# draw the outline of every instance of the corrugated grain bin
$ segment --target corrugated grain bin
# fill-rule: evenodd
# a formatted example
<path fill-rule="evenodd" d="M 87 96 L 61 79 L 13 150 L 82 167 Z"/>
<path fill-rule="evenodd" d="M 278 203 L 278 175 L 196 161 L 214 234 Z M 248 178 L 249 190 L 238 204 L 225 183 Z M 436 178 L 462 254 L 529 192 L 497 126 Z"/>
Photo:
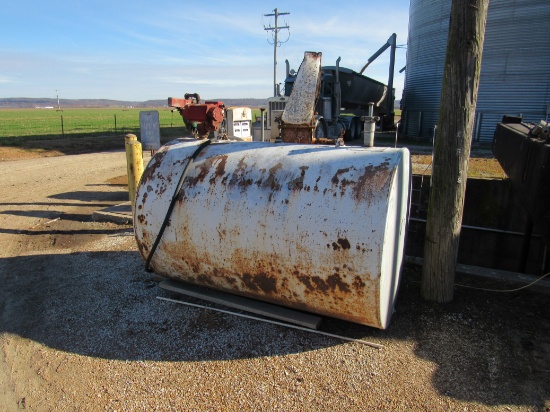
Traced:
<path fill-rule="evenodd" d="M 311 145 L 230 142 L 209 144 L 199 153 L 184 179 L 167 226 L 151 260 L 151 267 L 156 273 L 172 278 L 285 306 L 381 328 L 387 328 L 393 310 L 402 262 L 410 191 L 410 157 L 407 149 L 336 147 Z M 140 252 L 146 261 L 160 231 L 172 198 L 188 161 L 197 149 L 199 142 L 182 140 L 169 143 L 156 153 L 145 170 L 137 192 L 134 221 L 135 233 Z"/>

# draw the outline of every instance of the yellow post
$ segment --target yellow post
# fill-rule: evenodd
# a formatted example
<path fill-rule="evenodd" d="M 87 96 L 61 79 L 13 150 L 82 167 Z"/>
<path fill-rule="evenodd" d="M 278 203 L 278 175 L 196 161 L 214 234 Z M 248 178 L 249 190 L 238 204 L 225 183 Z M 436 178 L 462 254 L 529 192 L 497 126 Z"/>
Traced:
<path fill-rule="evenodd" d="M 143 163 L 142 147 L 141 143 L 137 141 L 136 135 L 127 135 L 125 139 L 126 141 L 125 147 L 126 147 L 127 172 L 128 176 L 128 182 L 129 198 L 133 212 L 135 205 L 135 200 L 136 190 L 140 180 L 144 168 Z"/>
<path fill-rule="evenodd" d="M 137 141 L 137 136 L 134 134 L 129 134 L 125 135 L 125 143 L 128 143 L 132 141 Z"/>

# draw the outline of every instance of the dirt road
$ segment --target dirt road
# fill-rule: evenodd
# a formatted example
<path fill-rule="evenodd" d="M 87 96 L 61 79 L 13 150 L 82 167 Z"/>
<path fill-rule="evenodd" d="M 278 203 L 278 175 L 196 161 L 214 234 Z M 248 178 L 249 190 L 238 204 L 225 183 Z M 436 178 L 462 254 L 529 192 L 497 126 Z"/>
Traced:
<path fill-rule="evenodd" d="M 418 271 L 407 267 L 390 329 L 383 331 L 325 318 L 322 330 L 375 342 L 385 347 L 379 349 L 157 300 L 156 296 L 175 297 L 157 288 L 155 280 L 143 270 L 130 227 L 91 221 L 92 211 L 127 200 L 122 178 L 126 168 L 123 152 L 103 153 L 0 162 L 0 410 L 236 410 L 333 411 L 368 410 L 550 410 L 550 298 L 531 292 L 504 294 L 457 288 L 455 301 L 447 305 L 428 304 L 419 298 Z M 510 285 L 483 283 L 469 279 L 457 279 L 462 282 L 501 289 Z"/>

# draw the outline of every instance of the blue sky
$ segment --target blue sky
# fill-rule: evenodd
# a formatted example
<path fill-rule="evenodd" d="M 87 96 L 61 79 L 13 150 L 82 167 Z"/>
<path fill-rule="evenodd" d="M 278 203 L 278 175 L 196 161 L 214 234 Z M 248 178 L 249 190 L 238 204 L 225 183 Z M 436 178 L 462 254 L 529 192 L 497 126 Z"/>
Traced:
<path fill-rule="evenodd" d="M 137 101 L 182 97 L 186 93 L 199 93 L 202 98 L 265 98 L 273 95 L 273 49 L 271 36 L 263 27 L 275 25 L 273 17 L 264 17 L 275 9 L 291 14 L 279 17 L 279 25 L 289 24 L 290 29 L 279 32 L 279 40 L 288 40 L 278 48 L 277 82 L 284 81 L 285 59 L 289 60 L 291 68 L 297 70 L 305 51 L 323 52 L 322 65 L 333 65 L 340 55 L 340 66 L 359 71 L 369 57 L 385 43 L 392 33 L 396 32 L 398 45 L 405 45 L 407 37 L 409 0 L 376 1 L 370 0 L 340 2 L 320 0 L 311 3 L 281 0 L 274 2 L 248 1 L 232 2 L 215 0 L 205 1 L 170 0 L 144 1 L 67 0 L 17 1 L 3 0 L 0 27 L 0 97 L 55 97 L 58 89 L 60 98 L 81 99 L 101 98 Z M 368 67 L 364 74 L 377 80 L 388 83 L 389 50 Z M 397 48 L 395 72 L 396 99 L 401 99 L 404 75 L 397 72 L 406 64 L 406 48 Z"/>

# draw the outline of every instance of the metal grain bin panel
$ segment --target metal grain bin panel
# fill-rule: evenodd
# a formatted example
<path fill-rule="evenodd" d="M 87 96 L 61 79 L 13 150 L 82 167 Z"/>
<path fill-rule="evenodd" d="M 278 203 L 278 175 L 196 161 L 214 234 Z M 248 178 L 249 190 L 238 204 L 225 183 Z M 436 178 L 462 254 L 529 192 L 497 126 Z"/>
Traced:
<path fill-rule="evenodd" d="M 480 141 L 492 141 L 496 124 L 505 114 L 514 115 L 523 114 L 525 121 L 539 121 L 547 116 L 550 104 L 550 46 L 548 30 L 544 22 L 550 21 L 550 6 L 546 0 L 501 0 L 497 2 L 490 2 L 489 7 L 475 125 L 473 139 Z M 406 81 L 404 100 L 404 110 L 408 112 L 422 112 L 422 123 L 415 129 L 409 128 L 404 132 L 410 136 L 426 138 L 431 137 L 431 128 L 437 122 L 451 2 L 450 0 L 411 0 Z"/>
<path fill-rule="evenodd" d="M 448 18 L 450 11 L 450 2 L 435 0 L 412 0 L 410 6 L 409 34 L 407 58 L 406 85 L 405 89 L 403 107 L 406 112 L 406 135 L 413 137 L 422 137 L 429 136 L 429 131 L 437 121 L 437 116 L 441 91 L 441 81 L 443 74 L 443 64 L 445 57 L 448 27 Z"/>

